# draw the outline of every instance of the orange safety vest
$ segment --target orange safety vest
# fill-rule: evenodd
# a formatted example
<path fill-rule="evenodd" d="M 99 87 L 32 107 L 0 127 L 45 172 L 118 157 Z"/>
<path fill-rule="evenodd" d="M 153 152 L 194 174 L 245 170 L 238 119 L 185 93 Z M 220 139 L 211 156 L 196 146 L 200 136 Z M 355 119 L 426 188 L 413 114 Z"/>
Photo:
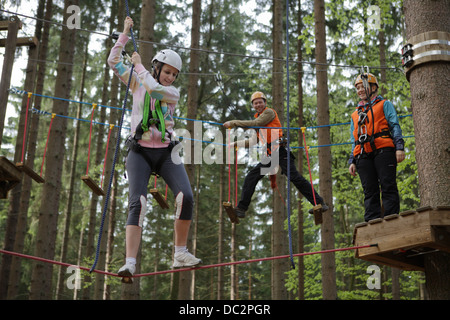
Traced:
<path fill-rule="evenodd" d="M 263 126 L 266 127 L 271 127 L 278 128 L 278 129 L 260 128 L 257 131 L 258 138 L 263 140 L 264 142 L 268 143 L 272 143 L 278 141 L 283 135 L 282 129 L 280 129 L 282 126 L 277 114 L 275 110 L 273 109 L 272 109 L 275 114 L 275 118 L 270 122 L 267 124 Z M 258 118 L 262 112 L 264 112 L 267 108 L 267 107 L 260 113 L 256 113 L 253 117 Z"/>
<path fill-rule="evenodd" d="M 355 141 L 354 156 L 361 154 L 361 146 L 363 146 L 363 152 L 368 153 L 373 152 L 373 146 L 377 149 L 389 147 L 395 148 L 389 129 L 388 123 L 383 111 L 383 107 L 385 100 L 380 100 L 372 107 L 373 113 L 369 110 L 366 111 L 367 119 L 361 126 L 361 131 L 360 133 L 359 115 L 358 110 L 364 107 L 358 107 L 352 114 L 352 118 L 354 126 L 353 134 Z M 367 134 L 367 138 L 360 141 L 361 136 L 365 133 Z M 373 141 L 371 144 L 372 136 L 373 131 Z"/>

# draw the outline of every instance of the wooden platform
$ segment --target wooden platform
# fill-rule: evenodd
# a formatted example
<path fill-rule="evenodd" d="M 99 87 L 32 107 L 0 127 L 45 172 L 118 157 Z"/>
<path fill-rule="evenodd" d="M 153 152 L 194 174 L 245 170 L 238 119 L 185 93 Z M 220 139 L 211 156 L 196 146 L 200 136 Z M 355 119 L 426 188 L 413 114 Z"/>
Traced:
<path fill-rule="evenodd" d="M 21 162 L 17 162 L 19 163 L 16 163 L 16 167 L 29 176 L 38 183 L 44 183 L 45 181 L 41 176 L 28 166 Z"/>
<path fill-rule="evenodd" d="M 319 204 L 313 207 L 313 212 L 315 225 L 319 225 L 323 223 L 322 206 L 323 205 Z"/>
<path fill-rule="evenodd" d="M 169 206 L 166 200 L 162 195 L 156 188 L 152 188 L 151 190 L 150 188 L 150 192 L 155 199 L 158 203 L 163 209 L 169 209 Z"/>
<path fill-rule="evenodd" d="M 83 181 L 96 195 L 101 196 L 105 196 L 105 194 L 104 190 L 99 187 L 94 181 L 91 177 L 87 176 L 82 176 L 81 178 Z"/>
<path fill-rule="evenodd" d="M 354 229 L 353 240 L 355 246 L 375 244 L 378 246 L 373 247 L 358 249 L 355 254 L 357 258 L 405 270 L 411 270 L 424 271 L 424 255 L 437 251 L 443 251 L 450 252 L 450 206 L 441 206 L 436 208 L 426 207 L 403 212 L 398 215 L 394 215 L 388 216 L 383 219 L 377 219 L 364 223 L 357 224 Z"/>
<path fill-rule="evenodd" d="M 21 180 L 22 176 L 22 172 L 10 161 L 4 156 L 0 156 L 0 199 L 6 199 L 8 195 L 9 190 L 15 187 Z"/>
<path fill-rule="evenodd" d="M 239 219 L 236 215 L 231 203 L 229 202 L 223 202 L 223 206 L 226 212 L 229 217 L 230 221 L 233 223 L 239 224 Z"/>

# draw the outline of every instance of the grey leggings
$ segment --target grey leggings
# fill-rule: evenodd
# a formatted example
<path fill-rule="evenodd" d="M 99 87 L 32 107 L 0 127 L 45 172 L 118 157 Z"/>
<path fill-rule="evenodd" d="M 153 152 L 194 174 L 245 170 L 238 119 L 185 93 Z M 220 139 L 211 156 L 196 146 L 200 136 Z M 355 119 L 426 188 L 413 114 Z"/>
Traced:
<path fill-rule="evenodd" d="M 142 227 L 147 207 L 147 196 L 149 180 L 153 169 L 158 165 L 158 161 L 163 157 L 165 153 L 169 152 L 167 148 L 142 148 L 142 151 L 138 153 L 134 151 L 130 150 L 126 163 L 126 167 L 129 184 L 129 212 L 127 225 L 136 225 Z M 175 196 L 175 204 L 176 206 L 175 219 L 188 220 L 192 220 L 193 202 L 193 194 L 189 180 L 183 164 L 174 164 L 169 154 L 161 165 L 158 173 L 164 180 Z"/>

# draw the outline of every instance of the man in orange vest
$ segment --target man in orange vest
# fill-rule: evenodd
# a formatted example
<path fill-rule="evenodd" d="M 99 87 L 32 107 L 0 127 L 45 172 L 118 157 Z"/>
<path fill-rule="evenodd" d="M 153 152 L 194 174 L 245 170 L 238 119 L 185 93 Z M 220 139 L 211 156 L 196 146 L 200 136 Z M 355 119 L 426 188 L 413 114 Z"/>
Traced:
<path fill-rule="evenodd" d="M 380 198 L 380 187 L 385 216 L 400 213 L 399 198 L 396 180 L 396 165 L 405 159 L 404 142 L 396 111 L 392 103 L 378 94 L 378 83 L 376 77 L 369 73 L 363 73 L 356 78 L 355 85 L 360 102 L 351 116 L 351 131 L 352 151 L 349 161 L 349 172 L 353 177 L 358 173 L 364 190 L 365 222 L 382 217 Z"/>
<path fill-rule="evenodd" d="M 276 112 L 274 109 L 267 107 L 267 99 L 263 92 L 254 92 L 251 97 L 251 102 L 253 107 L 256 112 L 254 116 L 256 120 L 236 120 L 228 121 L 223 124 L 225 128 L 244 127 L 265 127 L 263 128 L 257 128 L 257 139 L 267 146 L 267 154 L 270 159 L 268 163 L 259 163 L 253 168 L 249 172 L 245 178 L 242 190 L 241 199 L 238 204 L 233 210 L 238 218 L 244 218 L 257 184 L 267 173 L 265 169 L 270 168 L 274 162 L 280 165 L 283 174 L 287 175 L 287 160 L 288 152 L 283 143 L 283 135 L 280 121 Z M 315 205 L 314 198 L 317 204 L 321 204 L 323 212 L 328 210 L 328 206 L 324 202 L 321 196 L 314 190 L 314 196 L 312 186 L 297 170 L 293 160 L 296 158 L 290 152 L 290 179 L 296 187 L 305 197 L 311 204 Z M 250 142 L 246 139 L 246 148 Z M 232 144 L 236 145 L 237 141 Z"/>

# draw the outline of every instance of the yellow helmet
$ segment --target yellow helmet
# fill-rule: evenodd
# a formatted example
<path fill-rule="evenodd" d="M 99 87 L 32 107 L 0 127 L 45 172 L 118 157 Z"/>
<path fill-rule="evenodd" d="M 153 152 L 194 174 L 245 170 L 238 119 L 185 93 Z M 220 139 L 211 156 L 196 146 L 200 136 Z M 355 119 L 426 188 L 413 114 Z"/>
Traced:
<path fill-rule="evenodd" d="M 379 86 L 376 78 L 373 74 L 369 73 L 365 73 L 364 75 L 367 75 L 368 83 L 371 83 L 377 85 L 378 88 Z M 357 84 L 364 82 L 363 81 L 361 77 L 361 74 L 359 74 L 356 79 L 355 82 L 355 86 L 356 88 Z"/>
<path fill-rule="evenodd" d="M 257 91 L 258 92 L 254 92 L 251 97 L 251 102 L 254 102 L 252 101 L 258 98 L 261 98 L 265 100 L 266 102 L 267 100 L 267 99 L 265 95 L 264 94 L 264 93 Z"/>

